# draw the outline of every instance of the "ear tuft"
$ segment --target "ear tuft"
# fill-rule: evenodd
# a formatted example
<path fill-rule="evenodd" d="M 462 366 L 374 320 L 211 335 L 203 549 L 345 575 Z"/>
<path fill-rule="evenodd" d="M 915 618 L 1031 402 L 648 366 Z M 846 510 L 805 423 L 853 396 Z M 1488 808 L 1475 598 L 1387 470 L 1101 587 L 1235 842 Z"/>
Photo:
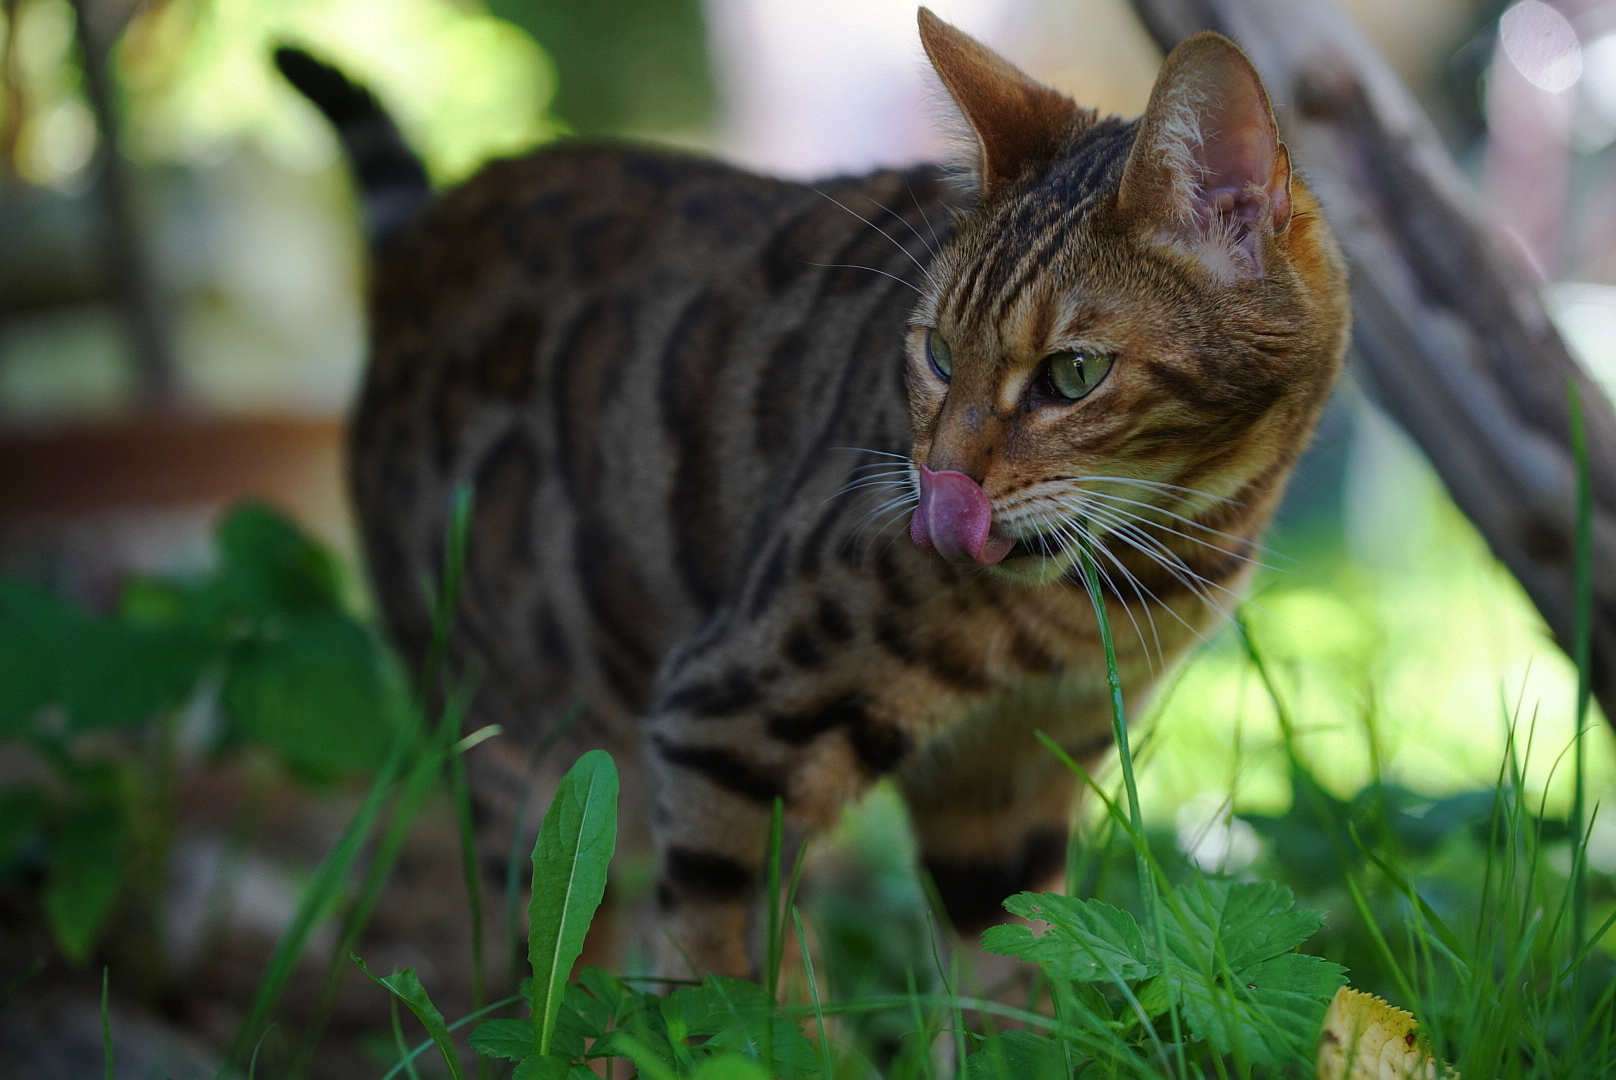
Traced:
<path fill-rule="evenodd" d="M 1169 54 L 1158 77 L 1125 170 L 1120 195 L 1122 207 L 1146 220 L 1165 221 L 1168 237 L 1194 251 L 1216 274 L 1225 277 L 1259 276 L 1263 271 L 1263 251 L 1268 239 L 1286 232 L 1291 214 L 1289 153 L 1279 136 L 1269 99 L 1253 64 L 1235 44 L 1217 33 L 1203 32 L 1185 40 Z"/>
<path fill-rule="evenodd" d="M 1070 144 L 1075 133 L 1095 120 L 1095 113 L 1079 108 L 1071 99 L 1033 80 L 996 53 L 921 6 L 917 15 L 921 40 L 930 62 L 977 140 L 976 168 L 981 198 L 990 198 L 1010 183 L 1044 169 Z"/>

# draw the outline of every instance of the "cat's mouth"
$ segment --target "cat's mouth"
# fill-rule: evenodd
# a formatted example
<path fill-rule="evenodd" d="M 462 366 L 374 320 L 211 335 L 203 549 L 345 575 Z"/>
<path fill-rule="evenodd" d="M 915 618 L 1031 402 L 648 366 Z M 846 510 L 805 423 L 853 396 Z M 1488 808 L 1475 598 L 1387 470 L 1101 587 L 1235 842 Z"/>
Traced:
<path fill-rule="evenodd" d="M 1042 558 L 1055 558 L 1061 553 L 1062 547 L 1051 537 L 1041 534 L 1036 534 L 1026 537 L 1016 538 L 1005 557 L 1005 561 L 1037 557 Z"/>

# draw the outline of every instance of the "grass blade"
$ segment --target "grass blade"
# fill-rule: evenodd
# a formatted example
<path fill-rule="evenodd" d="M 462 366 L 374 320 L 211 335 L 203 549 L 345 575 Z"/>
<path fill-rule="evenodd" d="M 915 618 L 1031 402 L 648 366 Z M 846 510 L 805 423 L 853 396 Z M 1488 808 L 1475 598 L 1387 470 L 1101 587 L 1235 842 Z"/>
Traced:
<path fill-rule="evenodd" d="M 110 1028 L 109 1005 L 109 969 L 104 964 L 102 976 L 100 1018 L 105 1080 L 114 1080 L 114 1059 Z"/>
<path fill-rule="evenodd" d="M 1578 673 L 1575 726 L 1575 775 L 1571 818 L 1573 866 L 1571 889 L 1572 929 L 1569 955 L 1579 954 L 1586 936 L 1588 899 L 1586 853 L 1587 849 L 1585 732 L 1591 700 L 1592 572 L 1593 533 L 1591 483 L 1584 417 L 1580 393 L 1575 381 L 1568 382 L 1571 438 L 1576 474 L 1574 605 L 1573 659 Z M 1580 967 L 1572 975 L 1577 980 Z"/>
<path fill-rule="evenodd" d="M 533 875 L 529 914 L 529 959 L 534 974 L 532 1013 L 535 1053 L 549 1055 L 567 980 L 583 948 L 585 934 L 604 895 L 608 865 L 615 847 L 619 778 L 614 762 L 604 750 L 592 750 L 583 755 L 562 780 L 544 820 L 532 854 Z"/>

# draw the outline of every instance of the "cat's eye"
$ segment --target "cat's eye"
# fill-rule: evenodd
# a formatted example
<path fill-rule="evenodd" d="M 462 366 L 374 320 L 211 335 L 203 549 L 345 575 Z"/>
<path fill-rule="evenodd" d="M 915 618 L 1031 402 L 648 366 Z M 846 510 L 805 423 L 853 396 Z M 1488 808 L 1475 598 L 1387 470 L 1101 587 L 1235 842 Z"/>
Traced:
<path fill-rule="evenodd" d="M 933 370 L 943 381 L 948 382 L 951 376 L 952 361 L 950 349 L 941 335 L 934 329 L 928 329 L 926 339 L 926 354 Z"/>
<path fill-rule="evenodd" d="M 1050 394 L 1069 400 L 1081 399 L 1096 388 L 1112 367 L 1113 357 L 1104 353 L 1085 350 L 1058 352 L 1046 358 L 1045 376 Z"/>

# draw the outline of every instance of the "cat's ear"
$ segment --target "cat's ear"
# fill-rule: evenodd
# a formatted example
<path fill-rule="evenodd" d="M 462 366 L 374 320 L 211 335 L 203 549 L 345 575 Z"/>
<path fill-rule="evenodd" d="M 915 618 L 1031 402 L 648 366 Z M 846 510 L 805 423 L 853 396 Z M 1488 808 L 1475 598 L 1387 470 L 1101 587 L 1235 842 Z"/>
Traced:
<path fill-rule="evenodd" d="M 1286 231 L 1291 217 L 1291 169 L 1288 151 L 1280 139 L 1268 96 L 1251 61 L 1235 44 L 1219 34 L 1204 31 L 1183 41 L 1167 57 L 1156 82 L 1124 172 L 1118 200 L 1124 212 L 1164 224 L 1170 239 L 1191 249 L 1215 274 L 1229 279 L 1262 274 L 1265 241 Z"/>
<path fill-rule="evenodd" d="M 1094 121 L 1094 114 L 1077 106 L 1070 98 L 1033 80 L 993 51 L 921 6 L 918 13 L 920 37 L 931 64 L 969 126 L 976 142 L 974 161 L 980 196 L 985 199 L 1022 176 L 1041 171 L 1069 145 L 1076 129 Z"/>

